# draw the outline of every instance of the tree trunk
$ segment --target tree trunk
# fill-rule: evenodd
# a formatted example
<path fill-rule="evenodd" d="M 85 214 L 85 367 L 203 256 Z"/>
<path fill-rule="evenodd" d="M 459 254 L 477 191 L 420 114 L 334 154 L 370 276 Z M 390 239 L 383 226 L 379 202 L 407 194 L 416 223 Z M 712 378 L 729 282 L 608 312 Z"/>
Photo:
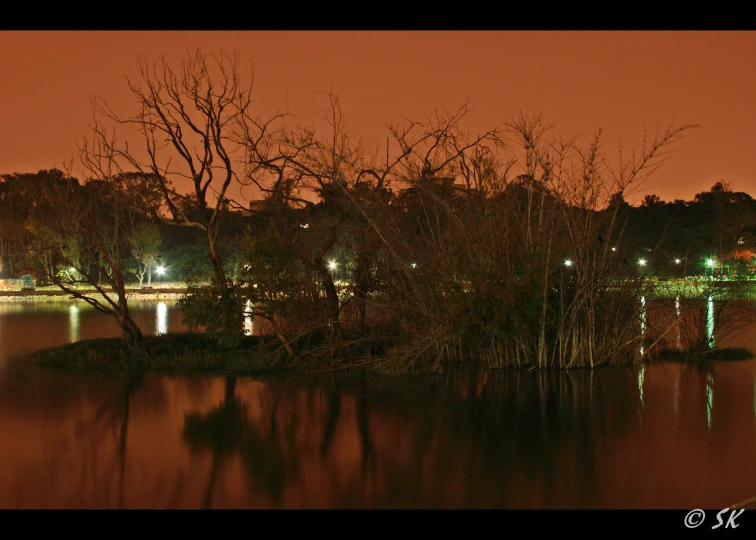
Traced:
<path fill-rule="evenodd" d="M 147 283 L 148 288 L 151 287 L 152 266 L 151 264 L 147 266 L 148 278 L 148 285 Z"/>
<path fill-rule="evenodd" d="M 328 313 L 328 321 L 333 335 L 338 335 L 340 329 L 339 312 L 340 311 L 338 294 L 332 277 L 325 267 L 323 267 L 320 273 L 321 274 L 322 284 L 326 293 Z"/>
<path fill-rule="evenodd" d="M 143 341 L 143 335 L 140 329 L 133 320 L 130 314 L 123 286 L 121 286 L 121 290 L 119 296 L 120 313 L 118 317 L 119 326 L 121 325 L 123 341 L 129 346 L 141 345 Z"/>
<path fill-rule="evenodd" d="M 275 329 L 276 337 L 279 339 L 286 350 L 289 356 L 289 360 L 295 360 L 296 356 L 292 347 L 290 343 L 276 327 Z"/>
<path fill-rule="evenodd" d="M 224 287 L 226 283 L 226 277 L 220 256 L 217 250 L 215 238 L 208 232 L 208 237 L 210 252 L 210 260 L 217 284 Z"/>
<path fill-rule="evenodd" d="M 121 317 L 120 324 L 123 336 L 123 341 L 129 346 L 133 346 L 140 345 L 143 341 L 143 335 L 139 327 L 134 322 L 128 314 Z"/>
<path fill-rule="evenodd" d="M 358 257 L 355 273 L 354 297 L 358 307 L 358 323 L 360 330 L 364 330 L 366 326 L 367 298 L 370 291 L 370 274 L 372 254 Z"/>

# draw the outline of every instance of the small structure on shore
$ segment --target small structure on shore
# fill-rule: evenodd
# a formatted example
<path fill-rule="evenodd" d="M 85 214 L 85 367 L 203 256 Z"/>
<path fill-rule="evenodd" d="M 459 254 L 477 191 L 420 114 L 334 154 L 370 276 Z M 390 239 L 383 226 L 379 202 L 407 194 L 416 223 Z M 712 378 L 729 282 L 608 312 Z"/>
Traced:
<path fill-rule="evenodd" d="M 35 286 L 35 280 L 29 275 L 25 275 L 20 278 L 0 279 L 0 291 L 13 291 L 34 290 Z"/>

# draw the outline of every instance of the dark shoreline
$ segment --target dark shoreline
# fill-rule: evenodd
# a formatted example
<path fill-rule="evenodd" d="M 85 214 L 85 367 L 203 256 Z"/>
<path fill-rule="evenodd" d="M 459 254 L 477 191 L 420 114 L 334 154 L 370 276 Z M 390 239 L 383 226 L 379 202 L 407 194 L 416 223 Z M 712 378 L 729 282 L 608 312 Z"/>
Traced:
<path fill-rule="evenodd" d="M 141 370 L 180 373 L 235 374 L 276 374 L 289 373 L 312 374 L 327 372 L 363 371 L 386 375 L 439 374 L 438 369 L 397 370 L 396 359 L 389 354 L 368 354 L 328 361 L 316 361 L 318 346 L 304 352 L 300 358 L 292 361 L 275 338 L 266 336 L 245 336 L 237 347 L 227 349 L 220 346 L 217 339 L 200 332 L 185 332 L 146 337 L 140 347 L 127 347 L 119 337 L 88 340 L 40 350 L 25 357 L 23 361 L 42 367 L 68 369 L 121 370 Z M 645 361 L 651 363 L 678 363 L 692 365 L 710 365 L 715 362 L 749 360 L 756 356 L 750 349 L 730 347 L 699 353 L 669 349 L 656 352 Z M 481 363 L 471 361 L 449 363 L 444 370 L 467 366 L 492 371 Z M 519 368 L 511 367 L 503 370 L 533 370 L 532 365 Z M 559 371 L 591 368 L 573 367 L 565 370 L 555 367 L 545 369 Z M 610 366 L 600 364 L 597 368 Z M 618 367 L 633 367 L 629 364 Z"/>

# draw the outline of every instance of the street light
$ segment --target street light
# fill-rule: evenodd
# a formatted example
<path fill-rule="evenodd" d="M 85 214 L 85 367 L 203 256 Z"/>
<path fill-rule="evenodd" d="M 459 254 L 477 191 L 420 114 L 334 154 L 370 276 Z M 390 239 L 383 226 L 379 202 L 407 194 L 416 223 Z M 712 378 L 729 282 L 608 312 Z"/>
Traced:
<path fill-rule="evenodd" d="M 707 266 L 712 267 L 714 266 L 714 260 L 710 258 L 709 260 L 708 258 L 706 262 Z"/>
<path fill-rule="evenodd" d="M 646 261 L 645 259 L 641 258 L 640 260 L 639 258 L 638 264 L 641 266 L 645 266 L 647 262 Z"/>
<path fill-rule="evenodd" d="M 162 266 L 158 266 L 156 270 L 159 275 L 163 275 L 165 272 L 165 268 L 161 265 Z"/>
<path fill-rule="evenodd" d="M 564 264 L 568 267 L 572 266 L 573 262 L 572 261 L 568 259 L 569 260 L 566 260 Z"/>
<path fill-rule="evenodd" d="M 674 264 L 680 264 L 681 260 L 678 258 L 676 258 L 674 262 L 676 263 Z"/>
<path fill-rule="evenodd" d="M 616 247 L 612 247 L 611 250 L 614 252 L 616 252 Z"/>
<path fill-rule="evenodd" d="M 415 263 L 411 263 L 411 268 L 413 268 L 413 269 L 417 267 L 417 264 Z"/>
<path fill-rule="evenodd" d="M 69 270 L 72 273 L 76 272 L 76 269 L 74 267 L 70 267 Z"/>
<path fill-rule="evenodd" d="M 337 263 L 334 261 L 330 261 L 328 265 L 330 270 L 336 270 L 337 266 Z"/>

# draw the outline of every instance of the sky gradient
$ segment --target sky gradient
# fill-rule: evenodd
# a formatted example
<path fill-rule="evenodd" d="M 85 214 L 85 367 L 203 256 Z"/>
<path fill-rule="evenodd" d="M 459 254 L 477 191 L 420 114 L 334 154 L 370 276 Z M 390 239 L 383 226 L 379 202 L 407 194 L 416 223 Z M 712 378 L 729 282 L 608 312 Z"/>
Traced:
<path fill-rule="evenodd" d="M 640 144 L 644 127 L 671 120 L 703 125 L 678 144 L 672 160 L 650 179 L 641 195 L 652 192 L 666 199 L 689 199 L 721 179 L 731 182 L 735 189 L 756 195 L 756 32 L 304 32 L 8 32 L 0 32 L 0 73 L 4 74 L 0 89 L 0 173 L 34 172 L 69 160 L 92 117 L 89 100 L 94 93 L 104 98 L 117 112 L 128 113 L 134 106 L 125 77 L 137 78 L 137 54 L 178 60 L 187 49 L 234 50 L 254 64 L 256 109 L 268 114 L 285 106 L 306 121 L 314 118 L 316 92 L 332 89 L 341 90 L 341 101 L 348 123 L 369 141 L 386 141 L 385 123 L 403 117 L 422 118 L 440 104 L 456 108 L 468 98 L 474 110 L 467 124 L 473 132 L 486 130 L 505 122 L 511 113 L 541 113 L 566 136 L 582 134 L 584 140 L 600 126 L 605 129 L 608 146 Z"/>

